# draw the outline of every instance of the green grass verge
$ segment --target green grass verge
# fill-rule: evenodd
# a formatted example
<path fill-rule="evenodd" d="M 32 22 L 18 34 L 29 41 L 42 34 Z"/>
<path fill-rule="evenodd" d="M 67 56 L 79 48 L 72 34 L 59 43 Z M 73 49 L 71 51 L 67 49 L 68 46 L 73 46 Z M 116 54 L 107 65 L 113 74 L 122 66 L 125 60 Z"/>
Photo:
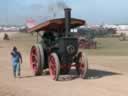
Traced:
<path fill-rule="evenodd" d="M 86 51 L 88 55 L 100 55 L 107 56 L 105 55 L 110 56 L 128 56 L 128 41 L 121 41 L 117 38 L 97 38 L 97 49 L 88 49 L 84 50 Z"/>

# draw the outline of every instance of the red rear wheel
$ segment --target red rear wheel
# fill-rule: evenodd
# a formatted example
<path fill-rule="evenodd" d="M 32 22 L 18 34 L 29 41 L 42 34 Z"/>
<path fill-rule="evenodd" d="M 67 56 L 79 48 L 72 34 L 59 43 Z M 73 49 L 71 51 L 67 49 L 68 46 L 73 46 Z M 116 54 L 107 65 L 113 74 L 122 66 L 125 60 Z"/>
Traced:
<path fill-rule="evenodd" d="M 52 53 L 49 57 L 49 71 L 51 76 L 53 80 L 58 80 L 60 71 L 60 64 L 59 59 L 56 53 Z"/>
<path fill-rule="evenodd" d="M 42 74 L 43 66 L 42 66 L 44 62 L 43 63 L 44 58 L 43 60 L 44 57 L 41 57 L 43 53 L 40 52 L 42 52 L 39 46 L 41 45 L 35 45 L 33 46 L 32 47 L 30 53 L 30 64 L 32 69 L 34 73 L 34 75 L 41 75 Z"/>

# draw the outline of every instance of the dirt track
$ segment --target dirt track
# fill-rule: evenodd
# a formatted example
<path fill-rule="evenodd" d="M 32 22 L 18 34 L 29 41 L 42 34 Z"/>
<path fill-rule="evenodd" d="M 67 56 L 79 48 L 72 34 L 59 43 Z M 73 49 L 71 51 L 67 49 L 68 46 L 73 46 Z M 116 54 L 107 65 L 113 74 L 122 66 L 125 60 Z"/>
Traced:
<path fill-rule="evenodd" d="M 128 69 L 127 60 L 128 62 L 127 56 L 110 56 L 112 57 L 106 56 L 89 56 L 89 66 L 88 79 L 83 80 L 79 78 L 72 79 L 69 75 L 65 81 L 62 77 L 61 81 L 56 82 L 52 80 L 51 79 L 49 75 L 45 76 L 35 77 L 33 77 L 29 64 L 29 57 L 23 51 L 22 53 L 24 60 L 23 64 L 22 65 L 22 73 L 21 71 L 22 77 L 20 78 L 13 79 L 12 72 L 10 61 L 10 51 L 12 46 L 11 43 L 6 43 L 6 44 L 1 41 L 0 50 L 0 96 L 128 96 L 128 82 L 127 84 L 128 78 L 128 72 L 127 67 Z"/>

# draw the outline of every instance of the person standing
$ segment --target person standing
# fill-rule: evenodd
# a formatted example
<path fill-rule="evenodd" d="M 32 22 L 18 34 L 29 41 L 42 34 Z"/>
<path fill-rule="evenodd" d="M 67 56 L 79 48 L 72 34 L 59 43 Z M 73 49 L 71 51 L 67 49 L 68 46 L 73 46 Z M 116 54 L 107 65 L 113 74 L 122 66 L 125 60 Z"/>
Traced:
<path fill-rule="evenodd" d="M 12 59 L 13 75 L 15 79 L 17 76 L 17 74 L 20 78 L 20 64 L 22 64 L 22 56 L 20 52 L 19 52 L 15 46 L 14 46 L 11 53 Z"/>

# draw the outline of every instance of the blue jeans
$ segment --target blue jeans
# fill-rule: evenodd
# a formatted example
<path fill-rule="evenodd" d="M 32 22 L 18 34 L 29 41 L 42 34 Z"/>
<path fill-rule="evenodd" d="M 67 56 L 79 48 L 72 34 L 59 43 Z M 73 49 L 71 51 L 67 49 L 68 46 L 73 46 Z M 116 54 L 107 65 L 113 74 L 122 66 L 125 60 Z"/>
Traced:
<path fill-rule="evenodd" d="M 13 65 L 13 73 L 14 77 L 16 77 L 18 73 L 18 76 L 20 76 L 20 63 L 16 63 L 14 64 Z"/>

